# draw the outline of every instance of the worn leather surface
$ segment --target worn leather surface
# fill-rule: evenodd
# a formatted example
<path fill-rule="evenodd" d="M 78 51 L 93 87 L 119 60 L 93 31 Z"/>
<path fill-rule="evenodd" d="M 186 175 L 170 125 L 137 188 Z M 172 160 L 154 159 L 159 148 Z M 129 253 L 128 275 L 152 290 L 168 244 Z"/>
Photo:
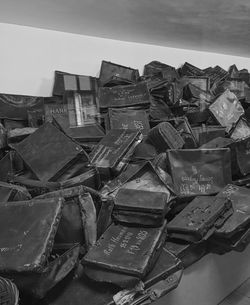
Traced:
<path fill-rule="evenodd" d="M 106 173 L 107 177 L 109 176 L 110 172 L 118 174 L 126 164 L 128 160 L 127 158 L 125 159 L 127 153 L 132 149 L 131 154 L 132 155 L 135 146 L 142 140 L 140 132 L 135 130 L 128 130 L 130 129 L 124 130 L 116 129 L 109 131 L 107 135 L 99 142 L 93 150 L 90 155 L 90 162 L 98 168 L 101 172 Z"/>
<path fill-rule="evenodd" d="M 43 97 L 29 96 L 21 95 L 5 94 L 1 93 L 0 96 L 0 117 L 3 118 L 15 119 L 20 120 L 20 119 L 25 120 L 29 119 L 28 118 L 28 112 L 26 111 L 30 110 L 43 109 Z"/>
<path fill-rule="evenodd" d="M 250 223 L 250 207 L 249 203 L 250 193 L 250 189 L 230 184 L 229 183 L 216 197 L 224 198 L 228 198 L 232 202 L 234 213 L 228 219 L 221 228 L 217 229 L 214 236 L 229 238 L 236 233 L 240 231 L 245 229 Z"/>
<path fill-rule="evenodd" d="M 239 168 L 242 175 L 244 176 L 250 173 L 250 161 L 249 157 L 250 145 L 250 137 L 247 137 L 247 138 L 237 141 L 235 145 L 236 154 L 237 162 Z"/>
<path fill-rule="evenodd" d="M 54 239 L 61 216 L 62 204 L 62 200 L 57 198 L 58 199 L 51 199 L 11 202 L 0 204 L 0 237 L 1 243 L 0 250 L 1 254 L 0 259 L 0 273 L 7 272 L 22 272 L 26 271 L 37 272 L 41 272 L 46 264 L 47 258 L 52 249 Z"/>
<path fill-rule="evenodd" d="M 167 204 L 169 199 L 165 193 L 160 193 L 141 190 L 125 189 L 121 188 L 117 193 L 115 199 L 115 209 L 131 211 L 138 211 L 151 213 L 162 214 L 166 210 Z"/>
<path fill-rule="evenodd" d="M 133 85 L 120 86 L 110 87 L 103 87 L 99 89 L 99 98 L 100 108 L 107 108 L 124 107 L 140 105 L 150 105 L 150 97 L 147 85 L 145 82 L 143 82 Z"/>
<path fill-rule="evenodd" d="M 109 108 L 110 129 L 137 129 L 141 131 L 143 135 L 147 134 L 150 128 L 148 118 L 148 116 L 145 110 L 138 110 L 126 108 L 118 108 L 120 109 L 113 108 Z"/>
<path fill-rule="evenodd" d="M 41 273 L 31 273 L 27 272 L 15 273 L 8 273 L 4 275 L 13 280 L 22 292 L 24 292 L 28 295 L 31 295 L 37 299 L 44 298 L 47 293 L 56 285 L 64 279 L 75 267 L 78 261 L 79 252 L 80 248 L 79 245 L 74 245 L 72 248 L 62 254 L 58 255 L 55 259 L 48 263 L 43 269 Z"/>
<path fill-rule="evenodd" d="M 181 197 L 216 194 L 231 181 L 231 171 L 230 148 L 224 148 L 222 149 L 199 149 L 193 150 L 189 149 L 183 150 L 170 150 L 167 152 L 171 174 L 173 181 L 176 194 Z"/>
<path fill-rule="evenodd" d="M 101 86 L 113 76 L 116 76 L 125 79 L 135 82 L 139 77 L 139 72 L 137 69 L 133 69 L 129 67 L 124 66 L 114 63 L 106 61 L 103 60 L 101 64 L 101 69 L 99 79 Z"/>
<path fill-rule="evenodd" d="M 47 122 L 32 134 L 21 142 L 17 144 L 13 144 L 14 149 L 15 149 L 29 167 L 41 181 L 47 181 L 53 178 L 69 164 L 77 158 L 81 154 L 86 156 L 86 161 L 88 160 L 86 154 L 80 146 L 74 142 L 56 127 L 51 123 Z"/>
<path fill-rule="evenodd" d="M 222 126 L 227 128 L 227 131 L 229 131 L 234 123 L 236 123 L 240 117 L 244 114 L 244 110 L 237 98 L 235 94 L 231 92 L 227 89 L 223 94 L 218 97 L 215 101 L 209 108 L 210 111 L 221 125 Z"/>
<path fill-rule="evenodd" d="M 205 237 L 206 235 L 213 226 L 216 226 L 216 221 L 228 210 L 229 210 L 232 204 L 227 198 L 219 198 L 212 196 L 198 196 L 190 203 L 172 220 L 167 224 L 168 232 L 174 237 L 176 232 L 180 238 L 183 234 L 183 238 L 188 240 L 188 235 L 194 235 L 194 238 L 198 241 Z"/>
<path fill-rule="evenodd" d="M 159 228 L 146 228 L 126 227 L 119 225 L 111 225 L 98 241 L 83 258 L 82 263 L 88 267 L 89 266 L 99 267 L 108 271 L 116 272 L 139 277 L 143 277 L 148 270 L 148 267 L 159 246 L 162 237 L 165 233 L 165 224 Z"/>
<path fill-rule="evenodd" d="M 25 187 L 7 183 L 5 182 L 0 181 L 0 198 L 1 203 L 11 201 L 18 201 L 27 200 L 31 199 L 31 196 L 28 191 Z"/>

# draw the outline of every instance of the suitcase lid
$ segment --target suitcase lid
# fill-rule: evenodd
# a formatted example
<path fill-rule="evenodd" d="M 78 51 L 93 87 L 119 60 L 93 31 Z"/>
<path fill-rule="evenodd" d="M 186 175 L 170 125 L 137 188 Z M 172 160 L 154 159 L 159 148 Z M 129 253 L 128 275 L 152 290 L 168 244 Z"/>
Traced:
<path fill-rule="evenodd" d="M 1 272 L 41 272 L 47 261 L 47 259 L 52 249 L 54 239 L 60 220 L 62 208 L 62 199 L 55 199 L 36 200 L 11 202 L 0 204 L 0 237 L 1 243 L 0 268 Z"/>
<path fill-rule="evenodd" d="M 231 208 L 231 202 L 226 198 L 219 198 L 212 196 L 198 196 L 193 200 L 172 220 L 168 223 L 167 227 L 169 232 L 174 233 L 187 234 L 192 235 L 196 235 L 197 239 L 205 237 L 210 228 L 214 226 L 219 217 Z"/>
<path fill-rule="evenodd" d="M 150 213 L 163 214 L 166 209 L 169 198 L 166 193 L 154 192 L 147 191 L 141 190 L 129 189 L 125 189 L 121 188 L 117 193 L 115 199 L 114 198 L 115 205 L 114 207 L 115 209 L 131 211 L 138 211 Z"/>
<path fill-rule="evenodd" d="M 100 238 L 94 246 L 90 248 L 89 252 L 83 258 L 83 264 L 89 266 L 99 267 L 108 271 L 119 272 L 130 275 L 142 277 L 146 273 L 152 257 L 157 249 L 162 236 L 164 235 L 166 227 L 166 222 L 159 228 L 149 228 L 127 227 L 120 225 L 116 225 L 112 224 Z"/>
<path fill-rule="evenodd" d="M 230 148 L 219 148 L 217 149 L 196 149 L 174 150 L 170 150 L 167 152 L 170 169 L 176 194 L 182 197 L 197 195 L 205 195 L 218 193 L 221 189 L 231 182 L 231 169 Z"/>
<path fill-rule="evenodd" d="M 229 237 L 246 227 L 250 222 L 250 208 L 249 203 L 250 193 L 250 189 L 230 184 L 229 184 L 215 197 L 224 198 L 229 198 L 232 203 L 234 212 L 228 220 L 224 223 L 222 227 L 216 230 L 216 236 L 220 236 Z"/>
<path fill-rule="evenodd" d="M 65 167 L 80 154 L 85 154 L 86 158 L 86 162 L 88 160 L 87 156 L 83 149 L 78 145 L 51 123 L 47 122 L 32 134 L 26 138 L 21 142 L 17 144 L 12 144 L 12 146 L 18 153 L 25 162 L 34 173 L 40 181 L 48 181 L 54 177 Z"/>

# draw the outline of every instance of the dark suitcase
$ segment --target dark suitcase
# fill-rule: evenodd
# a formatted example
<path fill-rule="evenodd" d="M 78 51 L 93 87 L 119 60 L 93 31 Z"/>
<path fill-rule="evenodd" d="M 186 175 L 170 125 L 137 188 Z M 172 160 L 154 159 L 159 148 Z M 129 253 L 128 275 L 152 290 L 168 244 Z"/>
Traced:
<path fill-rule="evenodd" d="M 107 282 L 115 284 L 123 288 L 134 286 L 136 284 L 149 272 L 160 253 L 160 250 L 166 236 L 166 222 L 159 228 L 149 228 L 127 227 L 119 225 L 111 225 L 103 234 L 96 245 L 94 245 L 84 257 L 82 263 L 84 266 L 84 272 L 90 278 L 100 282 Z"/>
<path fill-rule="evenodd" d="M 108 88 L 110 87 L 103 87 L 99 89 L 99 98 L 100 108 L 104 110 L 108 108 L 126 107 L 133 106 L 148 106 L 150 103 L 150 97 L 147 85 L 145 82 L 142 82 L 134 85 L 118 86 Z"/>
<path fill-rule="evenodd" d="M 106 61 L 103 60 L 101 64 L 101 68 L 99 77 L 100 85 L 102 85 L 113 76 L 118 76 L 118 77 L 126 79 L 133 82 L 136 82 L 139 77 L 139 72 L 137 69 L 133 69 L 129 67 L 124 66 L 114 63 Z"/>
<path fill-rule="evenodd" d="M 155 127 L 150 130 L 147 137 L 147 141 L 148 141 L 154 145 L 158 152 L 159 153 L 164 152 L 169 149 L 181 149 L 184 145 L 185 143 L 183 139 L 179 133 L 170 123 L 166 122 L 162 122 Z"/>
<path fill-rule="evenodd" d="M 228 198 L 232 203 L 234 211 L 233 215 L 227 220 L 221 228 L 217 229 L 214 235 L 217 237 L 228 239 L 237 233 L 244 230 L 249 227 L 250 223 L 250 209 L 249 202 L 250 190 L 247 188 L 229 184 L 215 197 L 222 198 Z"/>
<path fill-rule="evenodd" d="M 245 138 L 250 137 L 250 123 L 244 118 L 240 118 L 238 122 L 237 122 L 230 135 L 230 137 L 234 140 L 240 140 Z"/>
<path fill-rule="evenodd" d="M 99 142 L 93 150 L 90 155 L 90 161 L 100 172 L 101 176 L 107 180 L 110 177 L 118 175 L 121 171 L 127 164 L 129 160 L 132 155 L 135 148 L 142 140 L 142 134 L 138 131 L 126 129 L 126 130 L 113 129 Z"/>
<path fill-rule="evenodd" d="M 44 181 L 55 179 L 61 175 L 65 169 L 75 162 L 78 158 L 83 157 L 83 161 L 88 162 L 88 157 L 82 148 L 51 123 L 47 122 L 32 134 L 26 138 L 21 142 L 17 144 L 12 144 L 12 146 L 17 152 L 39 180 Z"/>
<path fill-rule="evenodd" d="M 219 96 L 209 108 L 210 111 L 219 123 L 221 126 L 226 127 L 226 131 L 229 132 L 232 127 L 234 123 L 236 123 L 239 119 L 244 113 L 244 110 L 242 106 L 238 100 L 235 94 L 231 92 L 227 89 L 223 94 Z"/>
<path fill-rule="evenodd" d="M 0 274 L 15 281 L 20 290 L 41 298 L 55 285 L 67 275 L 74 267 L 77 261 L 79 253 L 79 246 L 75 246 L 70 250 L 59 257 L 54 258 L 51 254 L 55 235 L 60 221 L 62 209 L 62 198 L 52 199 L 11 202 L 0 204 L 0 215 L 1 219 L 0 223 L 1 229 L 0 235 L 1 241 Z"/>
<path fill-rule="evenodd" d="M 31 110 L 38 110 L 43 109 L 43 97 L 29 96 L 21 95 L 5 94 L 1 93 L 0 96 L 0 118 L 14 119 L 19 120 L 23 120 L 27 121 L 28 119 L 28 111 Z"/>
<path fill-rule="evenodd" d="M 231 173 L 231 169 L 230 148 L 222 148 L 220 149 L 199 149 L 193 150 L 189 149 L 183 150 L 170 150 L 167 152 L 170 171 L 173 181 L 175 193 L 180 197 L 190 197 L 200 195 L 207 195 L 216 194 L 232 180 Z"/>
<path fill-rule="evenodd" d="M 0 181 L 0 192 L 1 202 L 16 201 L 20 201 L 27 200 L 31 199 L 31 196 L 28 191 L 24 186 L 20 186 L 12 184 L 7 183 L 2 181 Z"/>
<path fill-rule="evenodd" d="M 54 85 L 53 90 L 53 95 L 56 96 L 63 96 L 65 91 L 72 90 L 76 91 L 79 90 L 91 91 L 95 91 L 97 86 L 97 81 L 95 77 L 88 76 L 82 75 L 78 75 L 67 73 L 68 72 L 55 71 Z"/>
<path fill-rule="evenodd" d="M 200 146 L 216 138 L 221 137 L 225 137 L 225 127 L 214 125 L 216 126 L 202 124 L 202 126 L 196 127 L 192 127 L 193 132 L 195 136 L 197 142 L 199 146 Z"/>
<path fill-rule="evenodd" d="M 100 117 L 99 108 L 94 92 L 78 91 L 68 91 L 64 94 L 64 98 L 54 97 L 45 98 L 45 121 L 50 121 L 54 118 L 56 121 L 65 132 L 68 135 L 80 142 L 90 142 L 88 141 L 98 142 L 105 134 L 103 129 L 100 124 Z"/>
<path fill-rule="evenodd" d="M 226 198 L 219 198 L 212 196 L 198 196 L 190 203 L 172 220 L 167 224 L 168 233 L 171 238 L 175 238 L 192 242 L 200 242 L 201 240 L 205 240 L 213 234 L 217 228 L 221 227 L 228 217 L 233 214 L 232 203 Z"/>
<path fill-rule="evenodd" d="M 168 202 L 169 198 L 166 193 L 161 193 L 146 191 L 129 189 L 125 189 L 121 188 L 117 193 L 114 199 L 114 205 L 113 216 L 116 221 L 122 223 L 138 226 L 148 226 L 157 227 L 162 225 L 164 221 L 166 214 L 168 210 Z"/>
<path fill-rule="evenodd" d="M 55 246 L 60 248 L 67 249 L 71 248 L 74 244 L 79 243 L 86 246 L 86 250 L 88 247 L 96 242 L 97 235 L 96 220 L 96 209 L 91 197 L 88 193 L 85 193 L 83 186 L 76 186 L 70 188 L 58 190 L 59 191 L 50 192 L 39 196 L 34 199 L 38 199 L 55 198 L 59 197 L 64 198 L 65 202 L 62 211 L 62 215 L 60 223 L 57 232 L 55 236 Z"/>
<path fill-rule="evenodd" d="M 144 110 L 125 108 L 121 108 L 117 109 L 113 108 L 109 108 L 108 114 L 109 116 L 109 122 L 110 128 L 105 127 L 107 131 L 107 129 L 131 129 L 140 130 L 143 135 L 147 134 L 150 128 L 148 119 L 148 115 L 146 111 Z"/>

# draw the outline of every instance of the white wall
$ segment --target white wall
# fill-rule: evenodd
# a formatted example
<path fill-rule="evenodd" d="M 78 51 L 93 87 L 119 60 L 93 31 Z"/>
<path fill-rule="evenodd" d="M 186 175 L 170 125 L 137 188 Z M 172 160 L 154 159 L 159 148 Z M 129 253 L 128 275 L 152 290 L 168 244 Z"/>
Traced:
<path fill-rule="evenodd" d="M 157 60 L 177 67 L 187 61 L 202 68 L 209 66 L 214 66 L 218 64 L 227 69 L 231 64 L 235 63 L 240 69 L 245 68 L 250 69 L 250 58 L 246 58 L 223 55 L 218 54 L 162 47 L 150 45 L 133 43 L 98 38 L 33 28 L 0 23 L 0 92 L 6 93 L 50 96 L 52 91 L 54 70 L 59 70 L 79 74 L 91 75 L 95 76 L 98 75 L 102 59 L 136 68 L 142 72 L 144 64 L 153 60 Z"/>

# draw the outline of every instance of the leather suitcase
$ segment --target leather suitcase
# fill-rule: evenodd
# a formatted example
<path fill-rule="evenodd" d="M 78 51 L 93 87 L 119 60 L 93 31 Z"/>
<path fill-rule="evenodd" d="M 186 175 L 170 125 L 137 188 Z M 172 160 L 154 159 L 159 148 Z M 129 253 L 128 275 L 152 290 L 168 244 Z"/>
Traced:
<path fill-rule="evenodd" d="M 122 78 L 134 82 L 136 82 L 139 77 L 139 72 L 137 69 L 133 69 L 129 67 L 124 66 L 114 63 L 106 61 L 103 60 L 101 64 L 101 68 L 99 77 L 99 81 L 101 86 L 108 80 L 113 76 L 117 76 Z"/>
<path fill-rule="evenodd" d="M 240 118 L 238 122 L 237 122 L 230 135 L 230 137 L 234 140 L 240 140 L 245 138 L 250 137 L 250 123 L 244 118 Z"/>
<path fill-rule="evenodd" d="M 31 110 L 39 110 L 43 109 L 43 97 L 29 96 L 23 95 L 5 94 L 1 93 L 0 96 L 0 118 L 3 118 L 19 120 L 23 120 L 27 121 L 28 119 L 28 111 Z"/>
<path fill-rule="evenodd" d="M 20 201 L 27 200 L 31 199 L 31 196 L 28 191 L 24 186 L 22 186 L 11 184 L 1 181 L 0 182 L 0 194 L 1 202 L 16 201 Z"/>
<path fill-rule="evenodd" d="M 81 155 L 87 164 L 89 158 L 82 148 L 51 123 L 47 122 L 33 133 L 18 144 L 12 144 L 13 147 L 40 181 L 48 181 L 57 177 L 69 166 L 75 162 Z"/>
<path fill-rule="evenodd" d="M 52 250 L 54 238 L 60 221 L 62 209 L 62 198 L 53 199 L 22 201 L 3 203 L 0 204 L 1 230 L 0 236 L 1 242 L 0 273 L 6 277 L 14 280 L 21 291 L 26 292 L 40 298 L 44 296 L 48 291 L 68 274 L 74 267 L 77 261 L 79 253 L 79 246 L 75 246 L 65 254 L 55 259 L 50 254 Z"/>
<path fill-rule="evenodd" d="M 141 82 L 135 85 L 117 86 L 111 88 L 107 87 L 103 87 L 99 89 L 99 102 L 101 110 L 104 110 L 108 108 L 126 107 L 135 106 L 149 106 L 150 102 L 150 97 L 148 88 L 146 82 Z"/>
<path fill-rule="evenodd" d="M 217 229 L 214 235 L 217 237 L 228 239 L 233 236 L 237 233 L 243 231 L 250 226 L 250 209 L 249 202 L 250 190 L 247 188 L 229 184 L 219 193 L 218 193 L 216 197 L 221 198 L 228 198 L 232 203 L 234 212 L 232 216 L 227 220 L 221 228 Z"/>
<path fill-rule="evenodd" d="M 100 238 L 97 244 L 90 248 L 89 252 L 83 258 L 82 263 L 84 267 L 84 271 L 87 276 L 96 281 L 112 283 L 124 288 L 130 287 L 135 285 L 149 272 L 158 256 L 160 255 L 160 250 L 166 236 L 166 222 L 159 228 L 126 227 L 119 225 L 111 225 Z"/>
<path fill-rule="evenodd" d="M 57 97 L 53 97 L 45 98 L 45 121 L 48 122 L 54 118 L 67 135 L 71 136 L 71 137 L 80 142 L 88 142 L 90 141 L 97 142 L 102 139 L 105 134 L 103 129 L 100 125 L 100 116 L 98 104 L 96 100 L 95 94 L 93 92 L 79 91 L 67 91 L 64 95 L 63 99 Z"/>
<path fill-rule="evenodd" d="M 244 113 L 244 110 L 242 106 L 234 93 L 231 92 L 227 89 L 224 93 L 217 98 L 209 108 L 210 111 L 219 123 L 221 126 L 226 127 L 226 131 L 229 132 L 232 127 L 234 123 L 236 123 L 239 119 Z"/>
<path fill-rule="evenodd" d="M 53 90 L 53 96 L 63 96 L 65 92 L 65 91 L 72 90 L 76 91 L 79 90 L 91 91 L 95 91 L 97 87 L 97 81 L 95 77 L 88 76 L 82 75 L 77 75 L 65 72 L 59 71 L 55 71 L 54 85 Z"/>
<path fill-rule="evenodd" d="M 96 166 L 100 173 L 102 177 L 108 180 L 110 177 L 118 175 L 121 171 L 127 164 L 129 160 L 132 155 L 135 148 L 142 140 L 142 134 L 138 131 L 126 129 L 126 130 L 113 129 L 99 142 L 93 150 L 90 155 L 90 161 L 92 165 Z"/>
<path fill-rule="evenodd" d="M 59 197 L 64 198 L 65 202 L 62 211 L 62 215 L 60 223 L 57 232 L 55 236 L 55 247 L 60 248 L 67 249 L 71 248 L 74 244 L 79 243 L 82 245 L 85 245 L 86 249 L 92 244 L 96 242 L 97 231 L 96 224 L 96 208 L 94 204 L 90 195 L 84 191 L 83 186 L 77 186 L 69 188 L 51 192 L 35 197 L 37 199 L 57 198 Z"/>
<path fill-rule="evenodd" d="M 109 116 L 110 128 L 106 127 L 106 131 L 108 129 L 131 129 L 140 130 L 143 135 L 147 134 L 150 128 L 148 119 L 148 115 L 146 111 L 145 110 L 141 110 L 126 108 L 118 108 L 120 109 L 113 108 L 109 108 L 108 115 Z"/>
<path fill-rule="evenodd" d="M 168 210 L 168 201 L 169 199 L 166 193 L 161 193 L 146 191 L 129 189 L 125 189 L 121 188 L 117 193 L 114 199 L 114 206 L 113 215 L 114 219 L 118 222 L 136 226 L 147 226 L 158 227 L 162 225 L 164 221 L 166 214 Z"/>
<path fill-rule="evenodd" d="M 221 227 L 228 217 L 233 214 L 232 203 L 226 198 L 222 198 L 210 196 L 198 196 L 190 203 L 172 220 L 168 223 L 167 228 L 169 236 L 173 238 L 184 240 L 191 242 L 200 242 L 201 240 L 205 240 L 213 234 L 217 228 Z"/>
<path fill-rule="evenodd" d="M 159 153 L 164 152 L 169 149 L 181 149 L 184 145 L 185 143 L 183 139 L 179 133 L 170 123 L 166 122 L 162 122 L 155 127 L 150 130 L 147 137 L 147 141 L 148 141 L 154 145 L 158 152 Z"/>
<path fill-rule="evenodd" d="M 170 171 L 173 181 L 175 193 L 180 197 L 190 197 L 200 195 L 207 195 L 216 194 L 232 180 L 231 173 L 231 169 L 230 148 L 220 148 L 218 149 L 202 149 L 170 150 L 167 152 Z"/>

